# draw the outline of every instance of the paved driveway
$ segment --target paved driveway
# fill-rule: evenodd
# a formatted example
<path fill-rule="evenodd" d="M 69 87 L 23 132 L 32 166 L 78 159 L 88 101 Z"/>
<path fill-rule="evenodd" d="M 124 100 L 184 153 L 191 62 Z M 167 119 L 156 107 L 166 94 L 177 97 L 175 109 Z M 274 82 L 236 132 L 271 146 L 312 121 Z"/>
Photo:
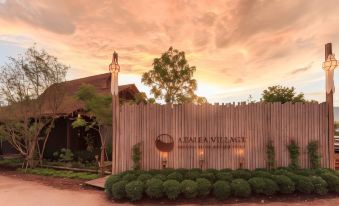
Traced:
<path fill-rule="evenodd" d="M 43 185 L 39 183 L 14 178 L 0 175 L 0 205 L 11 206 L 108 206 L 117 205 L 117 203 L 109 202 L 106 198 L 104 192 L 93 190 L 74 190 L 54 188 L 54 187 Z M 335 198 L 329 199 L 320 199 L 304 202 L 297 202 L 293 203 L 289 202 L 281 203 L 279 202 L 259 204 L 261 203 L 249 203 L 233 204 L 231 205 L 248 206 L 252 205 L 255 206 L 262 205 L 293 206 L 339 206 L 339 197 Z M 121 205 L 129 205 L 131 204 L 125 203 Z M 148 205 L 147 203 L 143 203 L 143 205 Z M 156 205 L 162 204 L 160 202 Z"/>

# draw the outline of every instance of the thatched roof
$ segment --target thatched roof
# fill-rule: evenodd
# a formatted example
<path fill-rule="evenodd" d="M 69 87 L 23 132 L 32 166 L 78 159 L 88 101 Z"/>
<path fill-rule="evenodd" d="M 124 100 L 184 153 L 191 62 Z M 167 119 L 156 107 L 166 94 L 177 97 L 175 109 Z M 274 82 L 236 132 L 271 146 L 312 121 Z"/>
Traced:
<path fill-rule="evenodd" d="M 53 100 L 49 101 L 50 100 L 44 101 L 42 108 L 42 114 L 45 115 L 51 114 L 55 112 L 60 115 L 66 115 L 71 113 L 77 111 L 84 109 L 84 104 L 75 97 L 76 93 L 83 84 L 88 84 L 93 85 L 100 94 L 110 95 L 111 83 L 111 74 L 109 73 L 102 74 L 73 80 L 62 83 L 62 85 L 53 85 L 46 89 L 46 91 L 40 96 L 43 98 L 47 98 L 52 97 L 55 92 L 62 92 L 62 97 L 58 101 Z M 139 91 L 135 84 L 128 84 L 119 86 L 119 97 L 128 100 L 134 99 L 135 94 L 139 93 Z M 0 115 L 6 108 L 7 107 L 0 107 Z M 52 109 L 55 108 L 50 104 L 55 104 L 57 102 L 57 109 Z"/>

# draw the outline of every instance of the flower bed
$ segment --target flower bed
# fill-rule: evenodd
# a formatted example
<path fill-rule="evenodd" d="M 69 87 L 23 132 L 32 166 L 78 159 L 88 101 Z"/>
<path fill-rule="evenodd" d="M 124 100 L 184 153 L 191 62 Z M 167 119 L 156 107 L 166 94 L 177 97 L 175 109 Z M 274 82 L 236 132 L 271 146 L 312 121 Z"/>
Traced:
<path fill-rule="evenodd" d="M 210 169 L 206 170 L 194 169 L 169 169 L 144 171 L 140 170 L 132 171 L 126 171 L 122 173 L 110 176 L 105 183 L 105 191 L 108 197 L 117 200 L 127 199 L 131 201 L 136 201 L 141 199 L 146 196 L 152 199 L 166 198 L 173 200 L 180 198 L 185 198 L 189 199 L 202 197 L 211 196 L 219 200 L 224 200 L 230 197 L 247 198 L 253 194 L 257 194 L 271 196 L 278 194 L 290 194 L 294 193 L 324 195 L 330 192 L 339 194 L 339 172 L 327 169 L 305 169 L 295 170 L 288 168 L 279 168 L 269 172 L 263 169 L 258 169 L 253 171 L 242 169 L 235 170 L 225 169 L 220 170 Z"/>

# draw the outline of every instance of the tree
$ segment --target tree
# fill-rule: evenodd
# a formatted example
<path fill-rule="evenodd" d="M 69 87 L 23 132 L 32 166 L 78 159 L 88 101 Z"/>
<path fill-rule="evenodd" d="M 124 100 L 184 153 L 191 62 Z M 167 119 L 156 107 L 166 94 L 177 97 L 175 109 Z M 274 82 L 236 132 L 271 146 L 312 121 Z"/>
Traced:
<path fill-rule="evenodd" d="M 163 53 L 160 58 L 155 58 L 153 64 L 153 69 L 143 74 L 142 78 L 142 82 L 147 86 L 151 86 L 151 94 L 154 94 L 155 99 L 159 99 L 163 100 L 167 103 L 176 103 L 180 104 L 189 102 L 200 103 L 205 103 L 206 99 L 202 97 L 198 97 L 195 93 L 197 87 L 197 83 L 195 79 L 193 79 L 193 75 L 196 70 L 196 66 L 190 66 L 187 61 L 185 57 L 185 52 L 174 49 L 170 47 L 167 52 Z"/>
<path fill-rule="evenodd" d="M 111 137 L 112 127 L 112 99 L 111 95 L 104 95 L 98 94 L 94 86 L 90 85 L 82 85 L 79 90 L 76 94 L 76 97 L 80 100 L 85 103 L 85 109 L 88 115 L 88 116 L 92 117 L 90 121 L 86 121 L 85 119 L 80 116 L 72 123 L 73 128 L 81 127 L 85 127 L 86 130 L 93 129 L 97 131 L 100 137 L 101 143 L 101 150 L 100 161 L 101 175 L 104 175 L 104 162 L 106 151 L 105 152 L 107 140 Z"/>
<path fill-rule="evenodd" d="M 268 89 L 264 90 L 262 94 L 262 101 L 267 102 L 279 102 L 283 103 L 290 102 L 294 103 L 299 102 L 306 102 L 305 98 L 303 93 L 296 94 L 295 88 L 294 87 L 288 88 L 290 87 L 285 87 L 278 85 L 276 86 L 268 87 Z"/>
<path fill-rule="evenodd" d="M 59 104 L 63 97 L 62 83 L 65 79 L 68 67 L 58 62 L 57 58 L 49 54 L 44 50 L 37 50 L 34 45 L 23 54 L 15 58 L 9 56 L 9 61 L 1 67 L 0 73 L 0 94 L 6 106 L 1 108 L 1 117 L 0 136 L 9 142 L 25 159 L 26 168 L 34 166 L 34 156 L 38 153 L 40 161 L 42 159 L 43 151 L 54 122 L 54 114 L 57 112 Z M 53 84 L 55 89 L 51 89 L 49 93 L 41 94 Z M 39 139 L 44 140 L 43 149 L 39 149 Z M 45 113 L 46 110 L 50 113 L 47 117 Z"/>

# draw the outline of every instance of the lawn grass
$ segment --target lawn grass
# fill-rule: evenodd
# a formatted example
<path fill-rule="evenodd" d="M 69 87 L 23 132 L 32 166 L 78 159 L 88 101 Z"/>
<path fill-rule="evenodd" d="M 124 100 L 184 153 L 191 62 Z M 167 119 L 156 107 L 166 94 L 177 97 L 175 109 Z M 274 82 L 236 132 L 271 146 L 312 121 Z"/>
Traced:
<path fill-rule="evenodd" d="M 95 179 L 99 177 L 98 174 L 89 173 L 85 172 L 77 172 L 62 170 L 58 170 L 46 168 L 28 168 L 26 172 L 27 173 L 45 176 L 61 177 L 65 178 L 78 179 L 90 180 Z M 25 169 L 20 168 L 16 170 L 24 173 L 25 171 Z"/>

